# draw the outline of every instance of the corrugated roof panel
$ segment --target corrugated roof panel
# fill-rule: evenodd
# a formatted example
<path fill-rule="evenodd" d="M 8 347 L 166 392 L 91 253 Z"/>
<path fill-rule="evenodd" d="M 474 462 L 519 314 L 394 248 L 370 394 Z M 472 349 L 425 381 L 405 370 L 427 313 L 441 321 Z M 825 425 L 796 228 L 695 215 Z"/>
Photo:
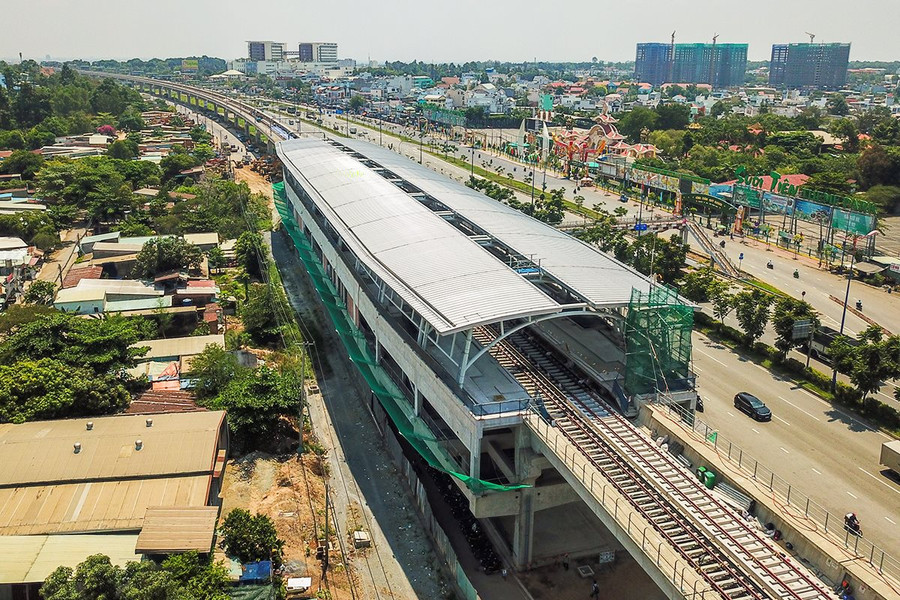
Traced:
<path fill-rule="evenodd" d="M 418 187 L 481 228 L 521 255 L 531 257 L 546 272 L 597 308 L 624 306 L 630 301 L 632 287 L 647 292 L 652 284 L 648 278 L 594 247 L 465 186 L 384 148 L 355 140 L 342 140 L 342 143 L 365 155 Z"/>
<path fill-rule="evenodd" d="M 462 330 L 478 324 L 521 316 L 558 312 L 559 304 L 418 201 L 395 186 L 354 157 L 325 142 L 305 139 L 280 143 L 278 150 L 283 162 L 295 175 L 346 243 L 358 257 L 428 321 L 440 333 Z"/>

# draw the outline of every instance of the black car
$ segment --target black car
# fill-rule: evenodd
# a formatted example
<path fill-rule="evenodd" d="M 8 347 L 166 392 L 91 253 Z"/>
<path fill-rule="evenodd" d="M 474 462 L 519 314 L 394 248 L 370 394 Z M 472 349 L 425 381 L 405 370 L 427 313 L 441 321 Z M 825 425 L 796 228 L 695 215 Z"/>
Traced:
<path fill-rule="evenodd" d="M 740 392 L 734 396 L 734 407 L 742 412 L 747 414 L 758 421 L 770 421 L 772 418 L 772 412 L 763 402 L 753 395 L 746 392 Z"/>

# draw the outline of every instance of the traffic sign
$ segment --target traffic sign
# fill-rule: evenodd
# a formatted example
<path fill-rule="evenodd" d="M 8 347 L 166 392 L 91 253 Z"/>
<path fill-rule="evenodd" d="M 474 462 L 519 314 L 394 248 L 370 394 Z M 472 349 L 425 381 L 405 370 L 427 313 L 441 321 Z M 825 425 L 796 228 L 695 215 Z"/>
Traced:
<path fill-rule="evenodd" d="M 812 335 L 813 323 L 811 319 L 803 319 L 801 320 L 795 320 L 793 325 L 792 338 L 794 340 L 808 339 Z"/>
<path fill-rule="evenodd" d="M 644 223 L 639 223 L 634 226 L 634 230 L 637 231 L 646 231 L 648 228 L 648 224 Z"/>

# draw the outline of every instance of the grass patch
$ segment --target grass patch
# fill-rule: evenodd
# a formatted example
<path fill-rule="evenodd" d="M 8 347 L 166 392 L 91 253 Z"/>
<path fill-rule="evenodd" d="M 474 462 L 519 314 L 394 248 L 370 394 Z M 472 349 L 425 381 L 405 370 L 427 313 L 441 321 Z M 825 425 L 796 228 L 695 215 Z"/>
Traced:
<path fill-rule="evenodd" d="M 754 277 L 749 277 L 740 280 L 740 283 L 746 286 L 760 289 L 775 296 L 784 297 L 788 296 L 788 295 L 776 287 Z"/>

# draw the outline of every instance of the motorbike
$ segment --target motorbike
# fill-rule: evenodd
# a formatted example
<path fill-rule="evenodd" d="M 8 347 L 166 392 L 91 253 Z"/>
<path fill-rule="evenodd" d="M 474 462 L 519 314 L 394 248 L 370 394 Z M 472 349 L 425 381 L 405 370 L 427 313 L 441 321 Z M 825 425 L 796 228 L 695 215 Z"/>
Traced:
<path fill-rule="evenodd" d="M 704 408 L 703 401 L 700 395 L 698 394 L 696 399 L 696 403 L 695 410 L 698 412 L 704 412 Z"/>
<path fill-rule="evenodd" d="M 768 261 L 766 267 L 768 269 L 774 269 L 774 266 L 772 262 L 770 261 Z"/>
<path fill-rule="evenodd" d="M 863 307 L 861 300 L 857 300 L 855 306 L 856 306 L 856 310 L 861 311 L 862 311 Z"/>
<path fill-rule="evenodd" d="M 793 277 L 797 279 L 799 279 L 799 271 L 795 269 L 795 270 L 793 273 Z"/>

